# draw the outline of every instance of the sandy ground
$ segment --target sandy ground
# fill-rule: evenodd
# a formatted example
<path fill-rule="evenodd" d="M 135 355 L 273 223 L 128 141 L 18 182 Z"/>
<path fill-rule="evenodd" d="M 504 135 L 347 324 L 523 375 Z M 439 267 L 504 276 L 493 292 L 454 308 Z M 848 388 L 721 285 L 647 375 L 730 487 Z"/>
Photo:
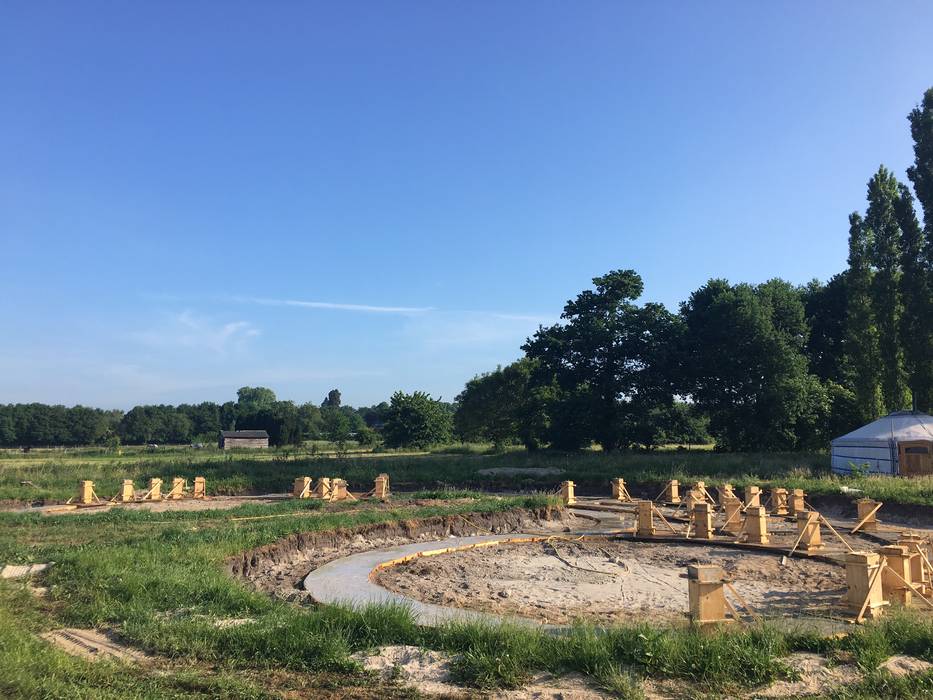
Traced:
<path fill-rule="evenodd" d="M 385 680 L 396 678 L 399 682 L 415 687 L 419 692 L 429 695 L 470 698 L 478 696 L 476 690 L 456 685 L 451 677 L 450 657 L 444 653 L 422 649 L 412 646 L 387 646 L 381 648 L 374 654 L 361 653 L 354 655 L 354 659 L 361 662 L 366 669 L 377 673 Z M 522 689 L 501 691 L 482 696 L 492 699 L 501 700 L 600 700 L 611 697 L 596 690 L 583 678 L 577 674 L 555 677 L 548 674 L 538 674 Z"/>
<path fill-rule="evenodd" d="M 441 652 L 425 650 L 412 646 L 385 646 L 370 654 L 362 651 L 353 657 L 368 670 L 377 672 L 383 680 L 394 679 L 427 695 L 470 698 L 477 696 L 475 690 L 458 686 L 451 677 L 451 657 Z M 769 686 L 752 690 L 735 697 L 753 698 L 810 697 L 824 694 L 858 682 L 862 676 L 854 664 L 834 663 L 820 654 L 794 653 L 781 660 L 798 675 L 797 680 L 777 681 Z M 529 683 L 520 689 L 501 691 L 482 696 L 499 700 L 601 700 L 612 696 L 602 692 L 578 674 L 558 676 L 542 673 L 533 677 Z M 641 684 L 647 700 L 693 697 L 692 690 L 681 682 L 646 680 Z M 882 663 L 881 668 L 897 675 L 925 672 L 933 665 L 910 656 L 895 656 Z"/>
<path fill-rule="evenodd" d="M 682 620 L 688 601 L 686 565 L 693 562 L 721 564 L 739 592 L 761 615 L 798 617 L 807 612 L 826 612 L 845 595 L 845 574 L 842 567 L 817 561 L 794 559 L 782 567 L 781 556 L 720 547 L 632 542 L 579 542 L 556 539 L 552 542 L 492 546 L 420 559 L 381 571 L 374 580 L 388 589 L 425 602 L 525 617 L 560 625 L 582 617 L 602 624 L 635 620 Z"/>
<path fill-rule="evenodd" d="M 151 662 L 152 657 L 140 650 L 130 646 L 121 641 L 119 637 L 110 632 L 90 629 L 65 628 L 42 634 L 42 638 L 69 653 L 91 660 L 99 660 L 104 659 L 138 663 Z"/>

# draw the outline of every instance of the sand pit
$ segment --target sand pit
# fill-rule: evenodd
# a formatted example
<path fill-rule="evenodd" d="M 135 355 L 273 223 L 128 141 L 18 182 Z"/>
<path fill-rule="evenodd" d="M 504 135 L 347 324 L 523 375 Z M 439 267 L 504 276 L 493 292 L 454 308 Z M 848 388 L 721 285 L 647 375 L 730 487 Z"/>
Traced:
<path fill-rule="evenodd" d="M 714 546 L 626 541 L 555 541 L 525 544 L 505 544 L 422 558 L 378 572 L 374 581 L 392 591 L 428 603 L 524 617 L 555 624 L 565 624 L 580 618 L 603 624 L 615 622 L 682 620 L 688 601 L 685 573 L 687 564 L 694 562 L 720 564 L 743 597 L 761 614 L 774 617 L 793 617 L 829 613 L 845 594 L 845 573 L 843 567 L 815 560 L 793 559 L 782 567 L 780 555 Z"/>

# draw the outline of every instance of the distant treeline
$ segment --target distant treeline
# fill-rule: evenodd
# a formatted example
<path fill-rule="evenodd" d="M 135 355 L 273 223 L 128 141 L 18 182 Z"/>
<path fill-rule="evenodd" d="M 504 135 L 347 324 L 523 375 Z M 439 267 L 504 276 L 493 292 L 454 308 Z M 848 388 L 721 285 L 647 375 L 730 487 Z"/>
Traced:
<path fill-rule="evenodd" d="M 616 270 L 593 280 L 596 290 L 586 290 L 565 305 L 561 323 L 540 330 L 523 345 L 524 359 L 470 381 L 457 399 L 456 427 L 461 435 L 503 443 L 519 439 L 531 448 L 543 445 L 577 448 L 595 441 L 606 449 L 666 442 L 689 442 L 690 435 L 707 428 L 721 450 L 791 450 L 824 447 L 830 439 L 889 412 L 914 407 L 928 413 L 933 405 L 933 91 L 908 115 L 916 160 L 906 173 L 913 190 L 882 165 L 868 183 L 866 212 L 850 214 L 848 268 L 825 284 L 815 281 L 801 288 L 777 278 L 755 286 L 714 279 L 696 291 L 673 314 L 660 304 L 635 305 L 643 290 L 642 280 L 634 270 Z"/>
<path fill-rule="evenodd" d="M 325 439 L 337 442 L 354 438 L 361 442 L 376 442 L 375 428 L 381 428 L 388 406 L 387 402 L 371 407 L 354 408 L 341 405 L 340 392 L 333 389 L 321 405 L 278 400 L 272 390 L 262 387 L 244 387 L 238 391 L 238 400 L 224 403 L 204 402 L 196 404 L 136 406 L 128 412 L 90 408 L 82 406 L 69 407 L 36 403 L 0 405 L 0 447 L 101 445 L 162 443 L 166 444 L 215 443 L 221 430 L 240 428 L 268 430 L 273 445 L 296 444 L 311 439 Z"/>

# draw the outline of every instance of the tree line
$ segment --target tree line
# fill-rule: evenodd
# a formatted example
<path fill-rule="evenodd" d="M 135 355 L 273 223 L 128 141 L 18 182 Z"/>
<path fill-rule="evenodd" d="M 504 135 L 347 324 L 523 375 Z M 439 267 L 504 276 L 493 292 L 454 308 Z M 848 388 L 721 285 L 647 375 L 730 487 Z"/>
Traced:
<path fill-rule="evenodd" d="M 907 172 L 908 186 L 882 165 L 868 182 L 866 211 L 850 214 L 848 268 L 825 283 L 814 281 L 800 288 L 778 278 L 755 286 L 714 279 L 690 295 L 675 314 L 659 303 L 635 304 L 643 291 L 642 279 L 634 270 L 617 270 L 593 279 L 594 287 L 566 303 L 559 324 L 541 328 L 523 345 L 524 357 L 511 365 L 472 379 L 457 398 L 456 426 L 460 435 L 500 443 L 521 442 L 531 449 L 546 445 L 572 450 L 596 442 L 606 449 L 693 441 L 707 431 L 722 450 L 792 450 L 824 447 L 830 439 L 887 413 L 912 407 L 928 413 L 933 407 L 933 87 L 908 117 L 915 157 Z"/>

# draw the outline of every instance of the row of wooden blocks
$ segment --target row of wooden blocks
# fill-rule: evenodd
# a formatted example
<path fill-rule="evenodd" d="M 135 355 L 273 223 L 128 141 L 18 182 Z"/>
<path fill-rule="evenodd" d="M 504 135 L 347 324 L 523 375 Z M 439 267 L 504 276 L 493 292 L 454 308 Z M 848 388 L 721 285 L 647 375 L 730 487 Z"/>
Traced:
<path fill-rule="evenodd" d="M 171 486 L 164 494 L 162 489 L 164 483 L 161 478 L 151 478 L 145 491 L 135 490 L 134 481 L 130 479 L 123 480 L 121 490 L 106 502 L 111 503 L 124 503 L 144 501 L 180 500 L 188 496 L 195 499 L 203 499 L 207 498 L 206 489 L 206 481 L 204 477 L 195 477 L 193 489 L 189 494 L 186 478 L 174 477 Z M 88 505 L 95 505 L 104 504 L 103 500 L 98 497 L 92 480 L 79 480 L 76 496 L 68 500 L 67 504 Z"/>
<path fill-rule="evenodd" d="M 854 613 L 856 623 L 867 617 L 876 618 L 893 602 L 907 606 L 919 601 L 933 608 L 932 569 L 928 555 L 930 540 L 911 533 L 904 533 L 896 543 L 879 548 L 876 552 L 858 551 L 846 553 L 844 561 L 846 572 L 846 607 Z M 727 609 L 737 618 L 736 608 L 726 599 L 724 587 L 729 588 L 734 595 L 738 595 L 726 577 L 721 566 L 710 564 L 690 564 L 687 573 L 690 618 L 701 624 L 727 621 Z"/>
<path fill-rule="evenodd" d="M 382 501 L 388 500 L 390 495 L 389 486 L 389 476 L 383 473 L 377 476 L 374 483 L 374 487 L 370 492 L 358 496 L 350 493 L 347 487 L 347 483 L 344 479 L 332 477 L 321 477 L 315 480 L 307 476 L 296 477 L 293 484 L 292 496 L 296 498 L 312 498 L 327 501 L 357 500 L 361 498 L 372 497 Z"/>

